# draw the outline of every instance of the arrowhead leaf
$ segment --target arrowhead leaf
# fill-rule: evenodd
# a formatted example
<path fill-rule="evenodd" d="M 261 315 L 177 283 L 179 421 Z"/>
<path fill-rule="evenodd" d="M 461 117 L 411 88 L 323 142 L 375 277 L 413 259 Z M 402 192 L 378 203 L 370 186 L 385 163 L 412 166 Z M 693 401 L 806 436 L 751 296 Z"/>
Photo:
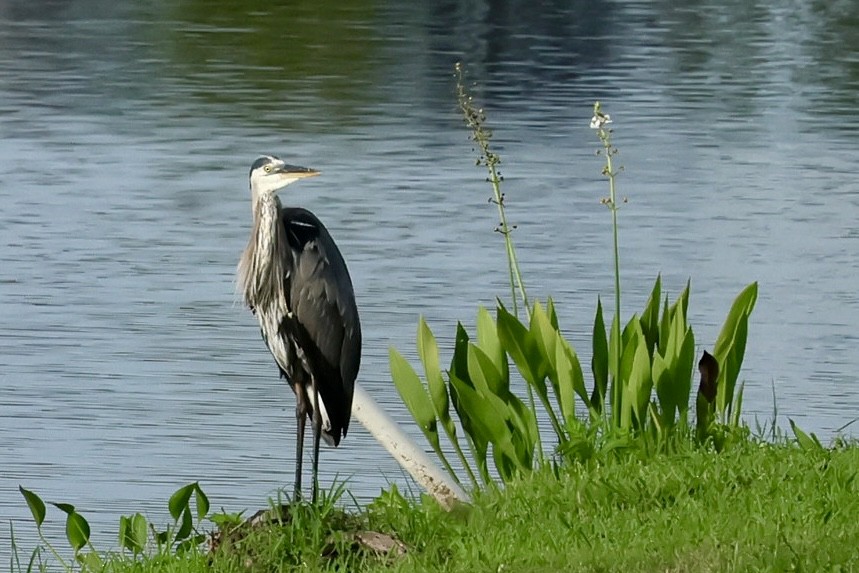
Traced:
<path fill-rule="evenodd" d="M 71 511 L 68 515 L 66 523 L 66 535 L 70 544 L 76 552 L 86 545 L 90 536 L 90 527 L 85 518 L 75 511 Z"/>
<path fill-rule="evenodd" d="M 45 518 L 46 512 L 46 508 L 45 504 L 37 494 L 31 491 L 26 489 L 19 485 L 19 490 L 24 497 L 38 528 L 40 528 Z"/>

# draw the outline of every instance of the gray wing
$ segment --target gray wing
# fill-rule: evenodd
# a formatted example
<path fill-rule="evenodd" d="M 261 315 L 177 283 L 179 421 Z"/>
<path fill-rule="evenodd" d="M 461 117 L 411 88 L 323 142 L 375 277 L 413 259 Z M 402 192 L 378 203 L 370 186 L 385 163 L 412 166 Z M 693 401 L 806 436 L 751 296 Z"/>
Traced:
<path fill-rule="evenodd" d="M 293 263 L 290 275 L 286 279 L 286 290 L 292 315 L 283 321 L 281 328 L 290 334 L 305 354 L 332 422 L 332 437 L 339 441 L 340 430 L 345 435 L 349 422 L 354 384 L 360 365 L 361 343 L 361 329 L 351 279 L 341 253 L 323 224 L 308 210 L 297 208 L 283 208 L 281 214 Z"/>

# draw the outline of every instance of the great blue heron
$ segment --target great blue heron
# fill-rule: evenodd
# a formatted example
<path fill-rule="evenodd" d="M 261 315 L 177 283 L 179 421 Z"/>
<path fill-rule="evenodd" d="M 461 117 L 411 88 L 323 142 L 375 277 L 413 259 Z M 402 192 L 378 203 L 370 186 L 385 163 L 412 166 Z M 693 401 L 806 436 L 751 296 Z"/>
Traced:
<path fill-rule="evenodd" d="M 320 438 L 335 447 L 346 434 L 350 419 L 355 379 L 359 370 L 361 349 L 361 329 L 350 276 L 341 253 L 325 227 L 314 214 L 303 208 L 283 207 L 276 191 L 300 179 L 318 175 L 319 171 L 287 164 L 275 156 L 262 156 L 252 164 L 249 175 L 252 200 L 253 226 L 250 239 L 238 265 L 238 282 L 246 303 L 258 318 L 263 338 L 280 370 L 295 394 L 297 425 L 295 475 L 295 498 L 300 498 L 304 434 L 307 419 L 311 419 L 313 432 L 313 479 L 312 500 L 316 500 Z"/>

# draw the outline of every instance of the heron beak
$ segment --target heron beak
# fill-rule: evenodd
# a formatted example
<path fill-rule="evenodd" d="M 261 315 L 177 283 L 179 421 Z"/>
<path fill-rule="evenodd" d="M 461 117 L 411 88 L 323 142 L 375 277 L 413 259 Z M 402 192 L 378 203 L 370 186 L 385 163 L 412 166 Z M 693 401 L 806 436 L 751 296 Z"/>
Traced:
<path fill-rule="evenodd" d="M 309 168 L 292 165 L 284 165 L 277 170 L 278 173 L 293 179 L 298 179 L 312 177 L 320 175 L 319 171 Z"/>

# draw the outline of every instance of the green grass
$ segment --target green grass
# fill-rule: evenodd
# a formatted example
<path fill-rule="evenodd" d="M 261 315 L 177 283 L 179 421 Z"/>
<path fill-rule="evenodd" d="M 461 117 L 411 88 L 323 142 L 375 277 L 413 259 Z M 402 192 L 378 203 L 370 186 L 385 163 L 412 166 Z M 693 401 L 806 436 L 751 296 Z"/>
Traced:
<path fill-rule="evenodd" d="M 114 554 L 106 558 L 104 570 L 114 573 L 172 572 L 176 573 L 302 571 L 468 572 L 647 571 L 848 571 L 859 569 L 859 447 L 803 448 L 784 442 L 777 444 L 743 441 L 720 453 L 698 448 L 674 454 L 606 456 L 598 462 L 563 467 L 555 475 L 547 468 L 507 484 L 504 490 L 479 493 L 472 507 L 446 513 L 430 499 L 408 500 L 394 490 L 386 493 L 359 513 L 347 513 L 326 504 L 318 506 L 301 505 L 285 525 L 262 528 L 211 556 L 204 548 L 177 556 L 162 552 L 145 557 Z M 363 529 L 392 533 L 409 547 L 406 556 L 393 561 L 372 557 L 351 551 L 350 531 Z"/>
<path fill-rule="evenodd" d="M 627 460 L 565 470 L 559 480 L 544 471 L 525 481 L 509 484 L 504 494 L 481 495 L 466 523 L 440 517 L 427 520 L 425 531 L 405 531 L 404 541 L 420 548 L 393 571 L 719 571 L 850 570 L 859 567 L 859 485 L 855 480 L 859 467 L 859 449 L 813 450 L 749 443 L 719 454 L 703 451 L 654 457 L 648 461 Z"/>

